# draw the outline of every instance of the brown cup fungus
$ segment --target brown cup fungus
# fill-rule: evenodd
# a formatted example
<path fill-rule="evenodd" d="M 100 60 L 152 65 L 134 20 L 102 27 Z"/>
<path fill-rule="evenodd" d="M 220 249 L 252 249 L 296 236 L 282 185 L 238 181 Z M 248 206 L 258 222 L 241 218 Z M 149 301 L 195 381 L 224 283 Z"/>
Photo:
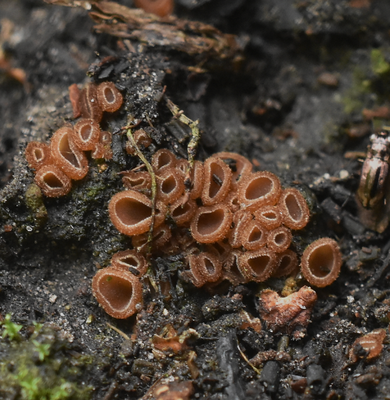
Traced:
<path fill-rule="evenodd" d="M 97 272 L 92 281 L 92 290 L 94 295 L 99 303 L 108 314 L 113 317 L 119 319 L 124 319 L 129 317 L 142 309 L 142 286 L 138 278 L 131 273 L 122 269 L 115 267 L 108 267 Z"/>
<path fill-rule="evenodd" d="M 228 239 L 230 244 L 232 248 L 237 248 L 241 247 L 243 243 L 242 236 L 242 231 L 252 220 L 252 215 L 248 212 L 244 210 L 239 210 L 233 213 L 233 223 L 232 224 L 233 228 L 229 231 L 228 235 Z"/>
<path fill-rule="evenodd" d="M 126 191 L 117 193 L 112 198 L 109 204 L 109 214 L 112 222 L 117 229 L 122 233 L 129 236 L 142 234 L 149 231 L 152 219 L 152 202 L 148 197 L 134 190 L 128 190 Z M 164 209 L 161 203 L 157 205 L 155 220 L 155 227 L 162 223 L 165 217 Z"/>
<path fill-rule="evenodd" d="M 194 239 L 200 243 L 212 243 L 217 242 L 226 236 L 232 221 L 232 217 L 231 213 L 224 204 L 219 204 L 207 207 L 200 207 L 196 212 L 191 224 L 191 232 Z"/>
<path fill-rule="evenodd" d="M 335 281 L 339 275 L 342 262 L 341 254 L 337 242 L 329 238 L 321 238 L 310 244 L 305 250 L 301 259 L 301 271 L 307 281 L 312 285 L 319 287 L 324 287 L 329 285 Z"/>
<path fill-rule="evenodd" d="M 25 156 L 30 168 L 37 170 L 43 166 L 49 164 L 51 160 L 50 146 L 45 143 L 35 142 L 30 142 L 27 146 L 25 152 Z"/>
<path fill-rule="evenodd" d="M 144 129 L 139 129 L 133 133 L 134 142 L 136 143 L 137 147 L 141 148 L 145 148 L 149 147 L 152 142 L 151 139 Z M 134 155 L 137 153 L 136 152 L 131 142 L 127 140 L 126 145 L 126 152 L 129 154 Z"/>
<path fill-rule="evenodd" d="M 192 171 L 191 180 L 191 186 L 190 195 L 191 199 L 196 199 L 200 197 L 202 193 L 204 182 L 204 169 L 203 164 L 199 161 L 195 161 L 194 164 Z"/>
<path fill-rule="evenodd" d="M 121 106 L 123 102 L 123 97 L 119 91 L 116 87 L 114 83 L 110 82 L 104 82 L 99 84 L 97 88 L 96 94 L 98 102 L 103 111 L 110 112 L 114 112 L 118 110 Z"/>
<path fill-rule="evenodd" d="M 122 177 L 122 182 L 125 188 L 135 190 L 146 195 L 150 195 L 151 189 L 152 181 L 151 177 L 149 173 L 145 171 L 126 171 L 121 173 Z"/>
<path fill-rule="evenodd" d="M 293 188 L 288 188 L 283 191 L 280 198 L 279 203 L 279 207 L 281 211 L 283 218 L 283 222 L 287 227 L 291 229 L 298 230 L 304 228 L 307 224 L 309 220 L 310 216 L 310 212 L 306 202 L 303 196 L 297 189 Z"/>
<path fill-rule="evenodd" d="M 239 185 L 239 200 L 243 207 L 249 208 L 251 210 L 256 210 L 261 207 L 268 205 L 274 205 L 278 202 L 281 192 L 281 187 L 279 179 L 273 174 L 267 171 L 262 171 L 249 174 L 243 178 Z"/>
<path fill-rule="evenodd" d="M 70 192 L 71 186 L 71 181 L 69 177 L 58 167 L 54 165 L 47 165 L 42 167 L 38 170 L 36 174 L 35 179 L 36 184 L 40 187 L 44 195 L 48 197 L 60 197 L 65 195 Z"/>
<path fill-rule="evenodd" d="M 154 169 L 157 174 L 161 172 L 166 168 L 174 168 L 176 164 L 176 158 L 173 153 L 166 149 L 159 149 L 152 157 L 152 165 Z"/>
<path fill-rule="evenodd" d="M 152 157 L 151 163 L 156 183 L 156 198 L 152 199 L 152 175 L 142 167 L 120 173 L 126 190 L 115 194 L 110 200 L 108 208 L 111 221 L 118 231 L 131 237 L 134 249 L 116 253 L 112 259 L 112 266 L 99 271 L 93 281 L 93 293 L 106 312 L 116 318 L 128 318 L 142 307 L 142 288 L 139 280 L 148 268 L 146 255 L 171 255 L 184 254 L 189 268 L 181 274 L 198 287 L 227 280 L 236 285 L 252 281 L 262 282 L 270 278 L 290 275 L 297 271 L 299 257 L 290 247 L 292 238 L 291 230 L 302 229 L 307 225 L 310 215 L 306 201 L 297 189 L 289 188 L 282 190 L 279 179 L 268 171 L 252 172 L 253 164 L 243 156 L 228 152 L 218 153 L 202 162 L 179 159 L 168 149 L 159 149 Z M 75 117 L 83 116 L 74 126 L 64 126 L 54 133 L 50 146 L 32 141 L 26 148 L 25 156 L 30 167 L 36 170 L 35 181 L 47 197 L 56 197 L 67 194 L 71 188 L 71 179 L 82 179 L 88 173 L 88 161 L 83 151 L 91 151 L 92 158 L 112 159 L 112 134 L 101 130 L 99 124 L 104 112 L 114 112 L 122 105 L 123 97 L 113 83 L 104 82 L 99 85 L 89 84 L 81 91 L 74 85 L 69 89 Z M 301 262 L 302 273 L 308 282 L 315 286 L 323 287 L 333 282 L 340 272 L 341 254 L 336 242 L 328 237 L 313 242 L 304 252 Z M 142 150 L 151 144 L 151 139 L 145 130 L 139 129 L 132 134 L 135 142 Z M 135 154 L 134 148 L 126 142 L 127 153 Z"/>
<path fill-rule="evenodd" d="M 247 281 L 251 281 L 262 282 L 270 278 L 274 271 L 276 266 L 276 255 L 272 252 L 265 248 L 263 248 L 256 251 L 250 251 L 244 252 L 239 255 L 238 268 L 241 273 L 246 279 Z"/>
<path fill-rule="evenodd" d="M 80 92 L 79 103 L 79 107 L 80 113 L 82 118 L 86 118 L 95 120 L 96 122 L 100 122 L 102 118 L 103 114 L 103 110 L 98 101 L 97 94 L 97 84 L 90 83 Z"/>
<path fill-rule="evenodd" d="M 279 207 L 275 206 L 267 206 L 260 208 L 254 212 L 254 218 L 267 229 L 270 230 L 274 229 L 278 227 L 282 224 L 282 216 Z"/>
<path fill-rule="evenodd" d="M 241 242 L 243 247 L 248 250 L 257 250 L 264 246 L 267 242 L 268 232 L 258 221 L 254 220 L 250 220 L 248 223 L 242 226 L 241 237 Z"/>
<path fill-rule="evenodd" d="M 80 115 L 80 91 L 77 85 L 78 84 L 73 84 L 68 87 L 69 95 L 69 99 L 70 99 L 73 111 L 73 118 L 78 118 Z"/>
<path fill-rule="evenodd" d="M 146 273 L 148 266 L 145 257 L 134 250 L 124 250 L 126 251 L 121 251 L 113 255 L 112 260 L 111 260 L 113 268 L 116 268 L 131 272 L 134 276 L 141 277 Z"/>
<path fill-rule="evenodd" d="M 202 252 L 196 255 L 192 254 L 188 258 L 188 262 L 191 270 L 186 273 L 188 274 L 183 273 L 185 278 L 187 276 L 195 286 L 200 287 L 209 282 L 211 283 L 219 280 L 221 276 L 222 272 L 222 264 L 216 255 L 209 252 Z"/>
<path fill-rule="evenodd" d="M 223 278 L 227 280 L 234 285 L 242 284 L 247 282 L 252 279 L 248 280 L 242 273 L 239 268 L 240 262 L 239 258 L 242 253 L 238 251 L 232 251 L 229 257 L 224 264 Z"/>
<path fill-rule="evenodd" d="M 252 163 L 246 158 L 236 153 L 228 152 L 221 152 L 214 154 L 214 156 L 223 160 L 228 166 L 232 172 L 231 182 L 232 188 L 236 188 L 242 177 L 248 175 L 252 170 Z"/>
<path fill-rule="evenodd" d="M 170 207 L 170 217 L 174 220 L 176 224 L 180 226 L 189 223 L 192 219 L 196 211 L 197 207 L 195 200 L 189 199 L 188 200 L 183 196 L 182 196 L 174 202 Z"/>
<path fill-rule="evenodd" d="M 97 143 L 98 143 L 100 136 L 100 128 L 98 123 L 92 119 L 87 119 L 85 118 L 78 121 L 75 125 L 72 131 L 70 131 L 72 140 L 77 147 L 81 150 L 86 151 L 90 150 L 94 150 Z"/>
<path fill-rule="evenodd" d="M 289 247 L 291 243 L 292 237 L 291 231 L 287 228 L 283 226 L 281 226 L 271 231 L 270 231 L 267 237 L 267 247 L 272 251 L 276 253 L 280 253 L 284 251 Z"/>
<path fill-rule="evenodd" d="M 159 249 L 166 245 L 171 239 L 172 235 L 171 229 L 170 228 L 167 224 L 163 223 L 157 227 L 153 232 L 153 237 L 152 244 L 155 249 Z M 147 237 L 148 233 L 142 234 Z"/>
<path fill-rule="evenodd" d="M 164 170 L 158 175 L 156 179 L 157 183 L 157 199 L 161 201 L 165 204 L 170 204 L 174 202 L 183 194 L 184 190 L 184 183 L 183 178 L 180 174 L 180 172 L 173 168 L 164 168 Z"/>
<path fill-rule="evenodd" d="M 297 269 L 298 265 L 298 258 L 296 253 L 289 249 L 288 249 L 283 252 L 278 254 L 277 255 L 277 266 L 272 276 L 277 278 L 280 277 L 287 276 L 291 274 Z"/>
<path fill-rule="evenodd" d="M 63 127 L 55 132 L 51 140 L 51 155 L 54 162 L 68 177 L 75 180 L 79 180 L 85 177 L 89 168 L 87 159 L 82 151 L 78 149 L 71 139 L 72 133 L 72 128 L 67 127 Z"/>
<path fill-rule="evenodd" d="M 97 159 L 103 159 L 108 160 L 112 159 L 113 154 L 112 151 L 111 147 L 112 141 L 112 135 L 110 132 L 106 131 L 100 131 L 99 139 L 94 148 L 91 154 L 92 158 Z"/>
<path fill-rule="evenodd" d="M 204 166 L 204 185 L 201 197 L 203 205 L 212 205 L 220 203 L 224 200 L 228 193 L 230 189 L 232 173 L 230 169 L 220 158 L 214 157 L 210 157 L 205 161 Z"/>

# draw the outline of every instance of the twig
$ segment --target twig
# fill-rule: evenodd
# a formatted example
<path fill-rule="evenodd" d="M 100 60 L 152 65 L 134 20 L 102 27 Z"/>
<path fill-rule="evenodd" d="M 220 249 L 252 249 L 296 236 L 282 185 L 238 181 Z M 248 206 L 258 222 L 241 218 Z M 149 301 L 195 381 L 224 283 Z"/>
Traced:
<path fill-rule="evenodd" d="M 249 360 L 243 352 L 240 347 L 239 343 L 237 341 L 237 347 L 242 357 L 251 368 L 260 376 L 261 370 L 255 367 Z"/>
<path fill-rule="evenodd" d="M 115 331 L 119 334 L 124 338 L 127 340 L 131 341 L 130 337 L 127 335 L 122 331 L 118 328 L 114 326 L 107 322 L 106 321 L 107 326 Z"/>
<path fill-rule="evenodd" d="M 193 121 L 186 116 L 185 116 L 183 111 L 178 108 L 170 99 L 166 99 L 167 105 L 174 117 L 184 124 L 188 126 L 191 130 L 191 138 L 189 143 L 187 147 L 188 159 L 188 164 L 185 179 L 185 185 L 188 191 L 190 187 L 191 175 L 194 164 L 196 153 L 200 138 L 200 134 L 198 126 L 199 120 Z"/>

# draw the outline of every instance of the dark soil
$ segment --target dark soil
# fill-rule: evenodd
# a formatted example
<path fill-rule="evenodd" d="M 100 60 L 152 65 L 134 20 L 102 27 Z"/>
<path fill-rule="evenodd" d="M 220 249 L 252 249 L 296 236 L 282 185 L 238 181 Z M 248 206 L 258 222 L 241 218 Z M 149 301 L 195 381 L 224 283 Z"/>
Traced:
<path fill-rule="evenodd" d="M 0 0 L 0 314 L 23 326 L 14 341 L 9 335 L 0 341 L 0 397 L 5 399 L 56 398 L 129 399 L 153 398 L 151 387 L 163 384 L 165 378 L 179 382 L 192 382 L 194 399 L 390 399 L 389 319 L 390 315 L 389 228 L 380 234 L 365 227 L 359 217 L 355 196 L 362 164 L 360 159 L 344 158 L 345 152 L 365 152 L 374 127 L 387 121 L 364 119 L 362 111 L 387 106 L 390 93 L 390 5 L 380 0 L 316 0 L 300 1 L 270 0 L 215 0 L 176 0 L 177 17 L 212 24 L 223 32 L 237 35 L 237 46 L 227 58 L 214 51 L 192 54 L 169 43 L 151 46 L 134 38 L 123 41 L 108 33 L 96 33 L 86 10 L 46 4 L 37 0 Z M 137 315 L 122 321 L 108 317 L 92 295 L 91 280 L 99 267 L 108 266 L 113 253 L 129 248 L 129 238 L 119 233 L 110 222 L 106 205 L 112 195 L 123 189 L 118 172 L 138 166 L 139 160 L 124 153 L 125 138 L 119 133 L 130 113 L 139 121 L 150 121 L 153 145 L 144 151 L 147 158 L 160 147 L 168 148 L 185 158 L 189 132 L 173 118 L 161 96 L 166 85 L 166 94 L 190 119 L 199 120 L 202 135 L 197 157 L 202 160 L 217 151 L 234 151 L 246 156 L 261 168 L 278 174 L 284 186 L 298 186 L 306 195 L 312 214 L 310 225 L 294 236 L 294 246 L 300 255 L 308 244 L 319 237 L 332 237 L 339 242 L 344 261 L 340 276 L 331 286 L 316 290 L 318 297 L 306 333 L 300 338 L 271 331 L 264 322 L 260 333 L 251 328 L 242 329 L 242 309 L 259 318 L 258 295 L 265 287 L 281 292 L 286 279 L 273 279 L 264 283 L 199 289 L 180 279 L 181 257 L 156 257 L 151 261 L 157 290 L 144 284 L 144 310 Z M 107 80 L 115 81 L 126 93 L 123 109 L 103 120 L 104 127 L 113 133 L 113 158 L 102 172 L 102 165 L 90 159 L 89 176 L 75 184 L 70 194 L 57 199 L 25 197 L 34 177 L 23 156 L 25 145 L 32 140 L 46 141 L 64 122 L 74 120 L 67 89 L 71 84 Z M 187 337 L 183 351 L 156 351 L 152 341 L 153 335 L 162 335 L 167 326 Z M 356 339 L 378 328 L 387 331 L 380 354 L 372 359 L 363 348 L 351 348 Z M 37 389 L 22 373 L 27 367 L 35 373 Z M 36 343 L 48 344 L 49 354 L 40 359 Z M 264 360 L 253 369 L 247 360 L 257 355 Z M 297 288 L 308 284 L 300 274 L 293 280 Z M 42 392 L 44 385 L 59 388 L 57 394 Z M 15 68 L 25 71 L 25 79 L 15 80 Z M 34 321 L 45 325 L 40 330 L 33 326 Z"/>

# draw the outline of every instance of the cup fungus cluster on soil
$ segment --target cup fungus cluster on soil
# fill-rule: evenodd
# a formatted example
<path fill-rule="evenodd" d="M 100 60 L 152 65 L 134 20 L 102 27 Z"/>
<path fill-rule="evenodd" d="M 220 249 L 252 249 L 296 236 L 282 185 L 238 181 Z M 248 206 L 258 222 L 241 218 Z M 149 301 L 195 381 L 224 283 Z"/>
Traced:
<path fill-rule="evenodd" d="M 103 364 L 93 359 L 95 391 L 106 398 L 198 398 L 296 399 L 383 398 L 387 397 L 390 378 L 387 341 L 390 306 L 385 276 L 389 263 L 387 236 L 368 231 L 359 223 L 353 203 L 362 164 L 342 160 L 342 150 L 365 149 L 364 138 L 344 139 L 338 128 L 351 125 L 351 120 L 338 119 L 343 112 L 339 102 L 352 68 L 370 59 L 369 50 L 358 48 L 359 56 L 338 65 L 341 37 L 350 39 L 351 27 L 366 39 L 375 31 L 375 47 L 387 36 L 374 18 L 367 29 L 367 19 L 357 4 L 379 2 L 310 2 L 286 5 L 283 1 L 233 2 L 245 14 L 202 13 L 218 21 L 231 32 L 247 32 L 251 37 L 251 50 L 260 50 L 260 58 L 249 62 L 256 70 L 225 77 L 215 74 L 215 65 L 222 69 L 236 59 L 237 39 L 194 21 L 182 22 L 172 15 L 160 21 L 111 2 L 88 1 L 97 32 L 104 32 L 104 45 L 121 55 L 102 58 L 88 70 L 94 84 L 69 88 L 74 117 L 65 90 L 70 82 L 81 82 L 84 72 L 67 80 L 46 104 L 55 105 L 58 119 L 33 128 L 31 134 L 23 132 L 27 140 L 41 137 L 41 144 L 29 145 L 26 157 L 36 175 L 35 185 L 23 159 L 18 161 L 15 182 L 7 188 L 8 198 L 0 204 L 6 216 L 1 242 L 10 269 L 0 273 L 2 311 L 13 312 L 19 324 L 22 318 L 53 321 L 82 344 L 80 352 L 105 355 Z M 168 113 L 166 98 L 173 98 L 191 117 L 200 118 L 204 134 L 194 161 L 194 147 L 186 154 L 189 126 L 180 125 L 182 113 Z M 97 92 L 114 81 L 109 98 L 123 95 L 123 105 L 116 111 L 103 110 Z M 318 198 L 308 226 L 307 207 L 302 183 L 307 183 Z M 336 241 L 319 236 L 336 237 L 342 245 L 347 270 L 336 280 L 341 259 Z M 227 3 L 210 1 L 201 10 L 225 10 Z M 256 92 L 236 89 L 247 79 Z M 387 77 L 385 56 L 377 80 Z M 19 374 L 20 366 L 6 363 L 11 375 Z M 320 61 L 312 61 L 313 46 L 321 50 Z M 286 211 L 303 225 L 291 226 Z M 56 132 L 50 142 L 44 143 L 48 132 Z M 51 68 L 61 77 L 60 62 Z M 233 124 L 226 115 L 237 113 Z M 260 208 L 254 205 L 262 196 L 264 201 Z M 227 149 L 247 155 L 253 162 Z M 322 62 L 325 52 L 332 63 Z M 335 19 L 327 7 L 339 13 Z M 286 40 L 294 51 L 286 52 Z M 190 2 L 198 10 L 201 2 Z M 181 8 L 189 2 L 178 0 Z M 95 273 L 93 292 L 90 283 Z"/>
<path fill-rule="evenodd" d="M 310 211 L 302 194 L 296 188 L 283 188 L 278 177 L 269 171 L 253 171 L 253 165 L 248 159 L 238 154 L 229 152 L 216 153 L 203 162 L 178 158 L 168 149 L 160 149 L 152 156 L 150 165 L 145 158 L 143 164 L 133 170 L 121 172 L 125 190 L 115 194 L 108 205 L 110 219 L 119 232 L 132 238 L 132 250 L 123 251 L 114 255 L 110 266 L 99 270 L 92 282 L 94 296 L 107 313 L 115 318 L 126 319 L 142 309 L 142 278 L 146 272 L 151 257 L 181 255 L 185 262 L 185 269 L 180 272 L 182 278 L 197 287 L 217 285 L 226 280 L 235 285 L 251 282 L 263 282 L 272 277 L 280 277 L 296 274 L 299 269 L 298 254 L 291 248 L 293 232 L 304 228 L 309 221 Z M 88 151 L 93 159 L 112 159 L 112 134 L 99 129 L 104 112 L 117 112 L 123 103 L 123 96 L 113 83 L 105 81 L 99 84 L 89 83 L 81 92 L 75 84 L 69 90 L 75 119 L 81 117 L 76 123 L 63 126 L 53 134 L 50 143 L 30 142 L 26 148 L 25 155 L 30 167 L 35 170 L 35 182 L 47 197 L 59 197 L 70 193 L 72 180 L 84 179 L 88 171 Z M 318 287 L 328 286 L 338 277 L 342 261 L 339 247 L 332 238 L 320 238 L 306 248 L 302 256 L 301 272 L 309 283 Z M 133 134 L 130 127 L 124 127 L 128 133 L 127 154 L 140 156 L 140 147 L 147 148 L 152 140 L 144 129 L 139 129 Z M 316 299 L 315 291 L 297 293 L 298 306 L 307 309 L 299 325 L 304 327 L 309 323 L 310 311 Z M 261 299 L 264 315 L 276 309 L 276 314 L 283 314 L 281 303 L 270 305 L 269 296 L 262 294 Z M 290 333 L 295 329 L 294 315 L 285 321 L 286 329 L 280 321 L 281 329 Z M 271 327 L 276 316 L 266 319 Z M 285 303 L 295 303 L 295 295 Z"/>

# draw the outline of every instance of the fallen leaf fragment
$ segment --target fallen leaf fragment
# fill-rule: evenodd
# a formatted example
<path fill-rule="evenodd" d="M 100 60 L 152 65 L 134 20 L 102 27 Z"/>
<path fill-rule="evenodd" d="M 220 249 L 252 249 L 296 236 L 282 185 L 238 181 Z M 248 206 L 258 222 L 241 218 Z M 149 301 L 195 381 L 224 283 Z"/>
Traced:
<path fill-rule="evenodd" d="M 359 358 L 365 358 L 369 360 L 379 356 L 383 348 L 383 341 L 386 336 L 386 331 L 383 329 L 377 329 L 355 340 L 349 353 L 349 356 L 352 362 L 357 362 Z"/>

